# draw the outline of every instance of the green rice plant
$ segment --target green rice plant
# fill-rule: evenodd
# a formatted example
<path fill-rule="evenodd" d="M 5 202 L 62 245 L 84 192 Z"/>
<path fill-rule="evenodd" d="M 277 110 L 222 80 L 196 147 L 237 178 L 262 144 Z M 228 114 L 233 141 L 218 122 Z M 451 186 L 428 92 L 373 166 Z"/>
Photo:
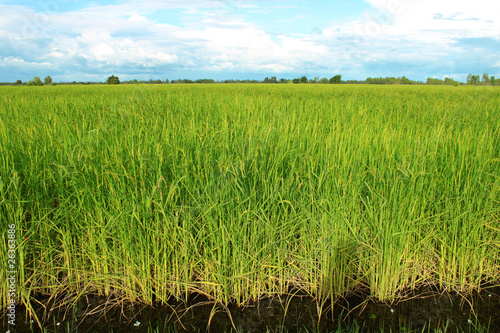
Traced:
<path fill-rule="evenodd" d="M 407 290 L 424 285 L 437 285 L 446 290 L 468 293 L 500 281 L 500 122 L 500 90 L 487 87 L 402 87 L 286 85 L 164 85 L 160 86 L 106 86 L 2 87 L 0 98 L 0 215 L 2 235 L 12 222 L 18 227 L 18 288 L 24 304 L 35 295 L 67 295 L 67 303 L 89 292 L 150 304 L 155 301 L 165 302 L 171 297 L 186 301 L 191 293 L 200 293 L 220 304 L 236 303 L 242 305 L 261 297 L 299 291 L 326 302 L 364 289 L 377 299 L 391 301 Z M 5 285 L 1 286 L 0 308 L 7 304 Z M 4 258 L 7 248 L 5 236 L 0 243 L 0 257 Z"/>

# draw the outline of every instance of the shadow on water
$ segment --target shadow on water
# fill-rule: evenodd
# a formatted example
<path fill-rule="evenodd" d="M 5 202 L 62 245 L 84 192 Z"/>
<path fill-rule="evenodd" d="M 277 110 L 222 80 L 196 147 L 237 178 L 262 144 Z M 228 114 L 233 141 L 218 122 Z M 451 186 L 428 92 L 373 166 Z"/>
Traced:
<path fill-rule="evenodd" d="M 320 304 L 310 297 L 304 296 L 287 296 L 266 298 L 244 307 L 230 305 L 226 307 L 212 302 L 200 295 L 191 296 L 187 303 L 173 301 L 166 305 L 152 307 L 112 302 L 103 297 L 89 295 L 81 298 L 74 306 L 64 309 L 56 306 L 56 302 L 40 298 L 32 302 L 45 332 L 231 332 L 343 332 L 344 330 L 358 332 L 433 332 L 438 329 L 442 332 L 475 332 L 477 327 L 483 327 L 482 332 L 500 332 L 500 288 L 490 288 L 480 293 L 466 297 L 454 294 L 438 293 L 429 289 L 414 291 L 402 300 L 392 304 L 373 302 L 363 295 L 353 296 L 332 303 Z M 1 314 L 0 332 L 40 332 L 41 330 L 34 321 L 26 319 L 24 308 L 18 307 L 16 311 L 16 327 L 7 326 L 6 312 Z"/>

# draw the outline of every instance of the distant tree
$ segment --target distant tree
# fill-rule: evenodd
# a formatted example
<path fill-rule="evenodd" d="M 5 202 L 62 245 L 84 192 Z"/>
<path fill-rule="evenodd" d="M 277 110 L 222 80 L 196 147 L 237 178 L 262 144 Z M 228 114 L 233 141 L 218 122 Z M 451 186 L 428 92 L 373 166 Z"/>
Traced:
<path fill-rule="evenodd" d="M 496 81 L 495 76 L 491 76 L 490 79 L 490 83 L 493 87 L 496 83 Z"/>
<path fill-rule="evenodd" d="M 319 80 L 319 83 L 322 84 L 328 84 L 329 82 L 330 81 L 326 78 L 323 78 Z"/>
<path fill-rule="evenodd" d="M 341 75 L 335 75 L 334 77 L 330 78 L 329 82 L 332 84 L 340 84 L 341 82 Z"/>
<path fill-rule="evenodd" d="M 277 78 L 274 76 L 270 78 L 268 77 L 266 77 L 263 82 L 264 83 L 277 83 Z"/>
<path fill-rule="evenodd" d="M 371 84 L 419 84 L 422 82 L 413 81 L 409 79 L 404 76 L 398 78 L 394 77 L 386 77 L 384 78 L 380 77 L 376 78 L 372 78 L 370 77 L 366 79 L 366 83 Z M 428 78 L 427 80 L 428 84 L 443 84 L 443 80 Z"/>
<path fill-rule="evenodd" d="M 28 86 L 43 86 L 43 82 L 41 81 L 40 77 L 34 77 L 34 79 L 29 81 L 28 84 Z"/>
<path fill-rule="evenodd" d="M 446 77 L 444 80 L 444 84 L 447 85 L 459 86 L 460 84 L 461 83 L 449 77 Z"/>
<path fill-rule="evenodd" d="M 16 85 L 22 85 L 22 83 L 23 85 L 22 80 L 18 80 L 13 84 Z"/>
<path fill-rule="evenodd" d="M 472 84 L 472 85 L 480 83 L 480 77 L 479 75 L 475 75 L 469 74 L 467 78 L 467 84 Z"/>
<path fill-rule="evenodd" d="M 486 84 L 490 83 L 490 79 L 488 74 L 486 73 L 484 73 L 482 77 L 482 83 L 485 84 Z"/>
<path fill-rule="evenodd" d="M 201 83 L 205 84 L 210 83 L 214 83 L 216 82 L 212 79 L 199 79 L 194 82 L 196 83 Z"/>
<path fill-rule="evenodd" d="M 466 80 L 467 80 L 467 84 L 472 84 L 472 74 L 469 73 Z"/>
<path fill-rule="evenodd" d="M 400 79 L 400 83 L 403 84 L 411 84 L 411 81 L 407 78 L 404 76 L 403 75 Z"/>
<path fill-rule="evenodd" d="M 426 83 L 426 84 L 431 85 L 443 85 L 444 83 L 444 81 L 440 79 L 434 78 L 427 78 Z"/>
<path fill-rule="evenodd" d="M 44 80 L 44 84 L 47 85 L 53 84 L 52 83 L 52 78 L 49 76 L 47 76 Z"/>
<path fill-rule="evenodd" d="M 435 78 L 427 78 L 426 84 L 431 85 L 452 85 L 457 86 L 460 84 L 459 82 L 452 79 L 453 78 L 445 77 L 445 79 L 443 80 Z"/>
<path fill-rule="evenodd" d="M 342 83 L 347 84 L 365 84 L 367 83 L 366 80 L 344 80 L 346 81 L 342 81 Z"/>
<path fill-rule="evenodd" d="M 308 83 L 308 80 L 306 76 L 304 76 L 300 78 L 300 83 Z"/>
<path fill-rule="evenodd" d="M 180 79 L 176 80 L 172 80 L 171 83 L 184 84 L 189 84 L 194 83 L 194 81 L 189 79 Z"/>
<path fill-rule="evenodd" d="M 300 79 L 298 78 L 294 78 L 293 80 L 292 78 L 292 83 L 296 84 L 300 83 Z"/>
<path fill-rule="evenodd" d="M 109 77 L 108 76 L 107 83 L 110 84 L 120 84 L 120 82 L 119 78 L 113 75 Z"/>
<path fill-rule="evenodd" d="M 280 83 L 288 83 L 288 82 L 285 78 L 281 78 L 279 82 Z"/>

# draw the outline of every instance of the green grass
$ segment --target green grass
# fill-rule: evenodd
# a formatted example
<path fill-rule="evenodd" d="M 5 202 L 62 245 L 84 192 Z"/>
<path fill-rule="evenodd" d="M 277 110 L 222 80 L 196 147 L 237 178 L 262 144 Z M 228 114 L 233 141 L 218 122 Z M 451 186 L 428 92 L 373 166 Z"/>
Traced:
<path fill-rule="evenodd" d="M 66 295 L 68 304 L 87 292 L 96 292 L 147 304 L 174 296 L 182 300 L 193 292 L 202 293 L 219 302 L 244 304 L 265 295 L 285 294 L 293 287 L 320 300 L 333 299 L 363 288 L 379 300 L 393 300 L 403 291 L 431 283 L 447 290 L 465 293 L 480 289 L 484 283 L 500 283 L 500 90 L 496 88 L 404 86 L 393 87 L 310 85 L 164 85 L 160 86 L 1 87 L 0 92 L 0 218 L 2 235 L 6 235 L 6 224 L 16 223 L 18 231 L 18 289 L 24 303 L 35 294 Z M 7 304 L 6 284 L 0 285 L 0 308 Z M 1 238 L 0 258 L 6 258 L 7 236 Z"/>

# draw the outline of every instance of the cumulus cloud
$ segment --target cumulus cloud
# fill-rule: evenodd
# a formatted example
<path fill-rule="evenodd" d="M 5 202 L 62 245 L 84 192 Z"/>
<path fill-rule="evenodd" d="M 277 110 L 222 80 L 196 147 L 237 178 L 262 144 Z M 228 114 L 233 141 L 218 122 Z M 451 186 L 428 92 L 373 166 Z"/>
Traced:
<path fill-rule="evenodd" d="M 1 24 L 0 29 L 6 29 L 12 40 L 23 40 L 23 43 L 13 42 L 21 49 L 24 56 L 30 58 L 29 54 L 36 54 L 36 58 L 61 67 L 73 67 L 81 71 L 86 67 L 103 70 L 119 70 L 121 66 L 128 73 L 135 67 L 139 73 L 146 68 L 155 69 L 160 72 L 170 65 L 177 64 L 176 68 L 208 71 L 255 72 L 290 72 L 305 63 L 315 59 L 318 61 L 328 53 L 326 46 L 318 45 L 306 38 L 295 38 L 284 36 L 274 37 L 255 24 L 247 22 L 235 16 L 227 15 L 222 21 L 217 13 L 211 12 L 204 13 L 204 18 L 199 24 L 188 27 L 180 27 L 162 23 L 155 23 L 129 4 L 86 8 L 74 12 L 45 14 L 47 18 L 42 23 L 32 24 L 32 30 L 37 32 L 28 36 L 19 25 Z M 37 12 L 21 7 L 7 6 L 19 20 L 24 19 L 32 22 Z M 180 2 L 165 2 L 147 1 L 152 7 L 168 4 L 180 7 Z M 255 5 L 235 3 L 235 5 L 245 8 L 255 8 Z M 208 6 L 208 1 L 192 2 Z M 220 1 L 221 6 L 227 2 Z"/>
<path fill-rule="evenodd" d="M 358 19 L 343 25 L 333 25 L 323 30 L 322 34 L 326 45 L 341 44 L 338 52 L 346 63 L 359 63 L 362 71 L 369 73 L 385 73 L 426 75 L 439 74 L 442 78 L 446 75 L 459 75 L 463 80 L 469 71 L 487 72 L 493 68 L 494 58 L 500 56 L 500 45 L 498 45 L 500 26 L 500 19 L 491 8 L 491 1 L 479 0 L 474 2 L 445 0 L 440 1 L 430 0 L 366 0 L 372 7 Z M 480 49 L 464 44 L 465 39 L 482 39 L 477 43 Z M 482 61 L 476 61 L 479 55 Z"/>
<path fill-rule="evenodd" d="M 69 11 L 29 8 L 16 5 L 0 5 L 0 66 L 21 73 L 42 68 L 58 73 L 64 78 L 90 76 L 102 79 L 111 73 L 131 76 L 149 75 L 156 77 L 165 77 L 172 73 L 227 73 L 226 78 L 237 72 L 242 76 L 251 73 L 294 75 L 299 74 L 327 75 L 341 72 L 346 77 L 363 78 L 367 76 L 382 75 L 466 75 L 468 71 L 495 71 L 499 66 L 500 44 L 496 43 L 500 29 L 500 22 L 487 0 L 478 0 L 473 3 L 463 1 L 407 0 L 365 0 L 371 5 L 371 9 L 361 13 L 358 18 L 347 22 L 334 22 L 315 33 L 274 33 L 261 23 L 252 20 L 252 10 L 266 10 L 265 2 L 259 1 L 195 0 L 182 1 L 178 0 L 131 0 L 115 5 L 93 5 Z M 180 9 L 179 19 L 188 25 L 148 18 L 154 11 Z"/>

